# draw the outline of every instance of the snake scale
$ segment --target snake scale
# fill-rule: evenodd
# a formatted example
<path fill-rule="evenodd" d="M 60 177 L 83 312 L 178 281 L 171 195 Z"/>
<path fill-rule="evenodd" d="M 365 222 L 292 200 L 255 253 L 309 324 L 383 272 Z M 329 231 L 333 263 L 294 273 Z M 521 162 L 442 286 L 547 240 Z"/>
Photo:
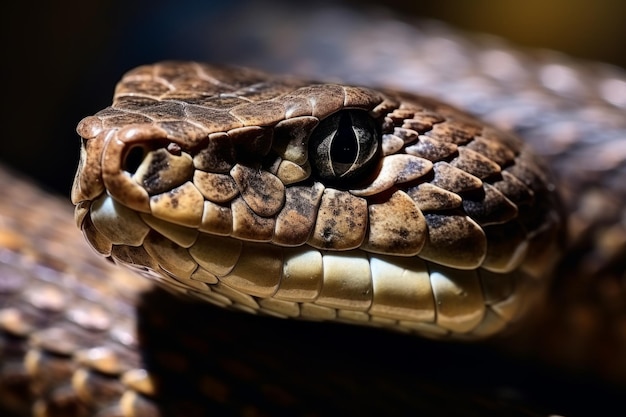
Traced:
<path fill-rule="evenodd" d="M 16 413 L 43 415 L 151 416 L 156 415 L 315 415 L 371 413 L 401 414 L 411 409 L 440 415 L 536 415 L 559 411 L 539 400 L 536 391 L 520 403 L 492 390 L 508 383 L 477 382 L 479 370 L 506 380 L 514 359 L 492 346 L 448 345 L 379 330 L 321 323 L 284 321 L 227 312 L 170 296 L 144 280 L 98 259 L 77 238 L 67 205 L 3 172 L 1 184 L 9 197 L 2 199 L 0 317 L 2 364 L 0 395 L 4 406 Z M 169 210 L 145 209 L 146 200 L 126 193 L 130 186 L 119 171 L 135 171 L 135 183 L 150 187 L 154 196 L 175 186 L 188 183 L 190 159 L 201 159 L 205 167 L 225 162 L 202 151 L 212 120 L 201 113 L 182 126 L 175 106 L 153 105 L 165 85 L 171 100 L 206 109 L 218 83 L 230 89 L 218 105 L 242 108 L 221 115 L 211 143 L 220 143 L 219 131 L 228 130 L 237 147 L 233 163 L 193 183 L 222 207 L 228 202 L 242 226 L 235 233 L 244 239 L 243 259 L 265 250 L 261 241 L 282 240 L 281 258 L 301 237 L 294 228 L 304 221 L 287 223 L 287 232 L 278 232 L 273 223 L 267 236 L 259 239 L 260 217 L 272 218 L 282 207 L 270 193 L 261 196 L 241 185 L 253 182 L 260 166 L 273 172 L 262 180 L 300 185 L 312 175 L 318 182 L 333 181 L 343 200 L 373 198 L 385 219 L 394 216 L 384 210 L 389 200 L 403 206 L 420 199 L 423 205 L 399 222 L 431 230 L 437 224 L 418 187 L 446 190 L 445 180 L 463 175 L 439 173 L 463 165 L 509 201 L 521 196 L 491 179 L 505 177 L 527 179 L 541 205 L 552 199 L 551 184 L 543 169 L 526 162 L 522 145 L 507 134 L 486 133 L 483 125 L 436 102 L 410 95 L 329 84 L 316 88 L 295 78 L 283 81 L 252 71 L 224 70 L 187 63 L 165 63 L 132 71 L 117 88 L 115 106 L 81 122 L 79 133 L 93 143 L 110 128 L 126 132 L 126 141 L 140 143 L 141 159 L 126 166 L 121 158 L 97 168 L 87 151 L 74 195 L 76 202 L 101 195 L 100 170 L 108 171 L 104 182 L 115 199 L 144 213 L 140 218 L 160 235 L 142 228 L 140 250 L 111 248 L 111 243 L 87 231 L 93 246 L 125 263 L 145 262 L 154 270 L 169 269 L 163 279 L 204 290 L 216 280 L 214 274 L 182 278 L 184 266 L 159 253 L 159 235 L 184 244 L 203 219 L 177 218 L 178 227 L 163 225 L 174 199 L 163 199 Z M 568 217 L 567 245 L 546 300 L 532 313 L 528 327 L 500 343 L 510 350 L 542 352 L 520 358 L 548 359 L 566 369 L 581 367 L 599 381 L 610 381 L 597 390 L 608 396 L 623 389 L 626 367 L 624 266 L 626 233 L 624 223 L 625 127 L 623 91 L 625 80 L 620 71 L 585 73 L 586 84 L 577 84 L 584 71 L 553 58 L 539 59 L 488 47 L 476 58 L 484 73 L 472 72 L 471 83 L 444 91 L 443 98 L 524 137 L 552 165 Z M 292 94 L 314 104 L 341 95 L 341 104 L 289 110 L 298 122 L 281 128 L 287 132 L 299 129 L 315 139 L 319 120 L 334 120 L 335 125 L 361 125 L 385 139 L 364 160 L 375 160 L 343 183 L 325 174 L 324 168 L 301 156 L 311 149 L 268 142 L 261 127 L 276 126 L 286 115 L 246 105 L 248 101 L 274 99 Z M 377 232 L 355 223 L 343 229 L 357 235 L 346 250 L 368 244 L 365 258 L 381 263 L 405 245 L 376 240 Z M 242 311 L 265 304 L 245 275 L 237 282 L 231 284 L 206 298 L 218 305 L 231 297 Z M 316 306 L 318 313 L 335 307 L 344 320 L 358 320 L 365 307 L 342 305 L 343 298 L 332 294 Z M 402 232 L 403 241 L 412 245 L 405 254 L 437 261 L 438 252 L 423 248 L 434 243 Z M 148 124 L 157 119 L 159 145 L 149 145 L 126 125 L 139 119 Z M 472 211 L 472 206 L 458 202 L 449 189 L 429 204 L 454 204 L 438 209 L 447 212 Z M 93 219 L 86 229 L 104 230 L 107 239 L 123 230 L 122 241 L 133 234 L 133 222 L 106 232 L 106 221 Z M 455 145 L 416 150 L 416 143 L 437 144 L 436 125 L 447 125 L 441 137 L 454 137 Z M 487 270 L 516 269 L 522 261 L 512 246 L 503 265 L 492 261 Z M 419 332 L 469 331 L 453 318 L 442 326 L 417 326 Z M 499 200 L 497 225 L 517 216 L 520 207 Z M 470 240 L 474 264 L 501 258 L 484 253 L 479 238 Z M 557 230 L 546 218 L 527 217 L 522 229 Z M 304 240 L 328 254 L 335 240 L 310 242 L 317 224 L 310 224 Z M 511 99 L 506 88 L 520 88 L 530 73 L 534 90 Z M 397 327 L 402 321 L 389 305 L 379 322 Z M 231 179 L 221 183 L 220 196 L 197 184 L 213 184 L 228 171 Z M 487 135 L 501 136 L 497 152 L 480 145 Z M 533 63 L 533 70 L 514 72 L 514 59 Z M 111 155 L 125 149 L 121 140 L 99 152 Z M 266 303 L 265 313 L 287 312 L 285 305 Z M 461 158 L 481 152 L 500 162 Z M 485 327 L 470 316 L 471 328 L 492 331 L 493 320 Z M 388 173 L 380 158 L 400 160 Z M 484 209 L 473 212 L 481 227 L 493 221 L 480 216 Z M 465 189 L 456 193 L 473 195 L 483 182 Z M 319 189 L 318 205 L 333 205 Z M 414 146 L 410 157 L 388 158 Z M 527 259 L 556 252 L 541 248 Z M 210 242 L 226 248 L 230 242 L 219 237 Z M 442 95 L 427 82 L 424 93 Z M 450 255 L 443 263 L 469 262 Z M 278 299 L 302 301 L 302 293 Z M 427 158 L 444 147 L 448 154 Z M 494 70 L 494 61 L 510 72 Z M 118 204 L 105 198 L 99 206 Z M 369 215 L 351 211 L 352 219 Z M 383 122 L 368 128 L 370 118 Z M 232 154 L 217 146 L 219 156 Z M 78 205 L 81 222 L 86 207 Z M 365 224 L 375 224 L 371 211 Z M 433 35 L 434 45 L 446 44 Z M 541 233 L 538 243 L 550 243 Z M 201 230 L 220 226 L 205 223 Z M 407 175 L 394 175 L 403 167 Z M 399 298 L 390 296 L 392 308 Z M 191 98 L 189 90 L 202 92 Z"/>

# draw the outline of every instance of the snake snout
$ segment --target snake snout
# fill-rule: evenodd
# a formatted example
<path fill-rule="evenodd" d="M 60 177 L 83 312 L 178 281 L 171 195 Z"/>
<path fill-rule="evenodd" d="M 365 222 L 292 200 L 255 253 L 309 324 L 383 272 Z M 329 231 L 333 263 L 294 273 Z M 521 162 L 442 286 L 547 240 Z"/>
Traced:
<path fill-rule="evenodd" d="M 163 157 L 166 152 L 167 134 L 156 126 L 140 124 L 138 125 L 130 125 L 115 132 L 103 139 L 101 160 L 100 160 L 102 180 L 107 193 L 120 203 L 129 208 L 144 213 L 150 213 L 150 196 L 156 187 L 159 191 L 164 191 L 172 181 L 163 181 L 160 176 L 163 169 L 169 162 Z"/>

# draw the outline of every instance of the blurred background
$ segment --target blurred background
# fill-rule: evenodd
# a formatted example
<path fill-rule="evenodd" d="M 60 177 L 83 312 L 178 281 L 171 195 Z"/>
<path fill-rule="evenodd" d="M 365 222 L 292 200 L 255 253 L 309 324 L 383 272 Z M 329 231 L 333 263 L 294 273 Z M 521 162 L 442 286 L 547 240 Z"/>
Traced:
<path fill-rule="evenodd" d="M 243 52 L 230 41 L 232 36 L 244 37 L 239 40 L 258 53 L 277 54 L 268 46 L 259 44 L 253 35 L 245 36 L 245 24 L 251 20 L 275 19 L 271 26 L 280 42 L 281 23 L 292 15 L 306 20 L 306 13 L 301 6 L 278 18 L 272 17 L 288 6 L 280 2 L 169 0 L 66 0 L 60 5 L 49 2 L 8 2 L 5 7 L 2 39 L 5 51 L 2 69 L 5 86 L 0 161 L 27 173 L 47 188 L 67 194 L 77 162 L 79 142 L 74 130 L 78 120 L 109 105 L 115 83 L 125 71 L 137 65 L 163 59 L 196 59 L 217 62 L 246 62 Z M 600 60 L 626 68 L 624 25 L 626 21 L 626 2 L 618 0 L 528 0 L 523 2 L 478 0 L 462 2 L 450 0 L 387 0 L 384 7 L 377 1 L 355 1 L 331 2 L 360 10 L 373 9 L 409 22 L 419 19 L 439 19 L 463 30 L 503 36 L 517 45 L 559 50 L 583 59 Z M 306 7 L 313 7 L 322 2 L 308 1 Z"/>

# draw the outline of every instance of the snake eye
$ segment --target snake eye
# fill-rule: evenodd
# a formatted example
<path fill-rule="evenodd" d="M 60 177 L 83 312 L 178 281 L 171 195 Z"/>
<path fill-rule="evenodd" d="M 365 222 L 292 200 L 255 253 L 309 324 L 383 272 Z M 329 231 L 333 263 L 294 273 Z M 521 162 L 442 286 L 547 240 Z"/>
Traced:
<path fill-rule="evenodd" d="M 311 135 L 309 142 L 311 161 L 312 165 L 320 179 L 332 182 L 340 181 L 344 184 L 349 184 L 357 180 L 362 179 L 375 164 L 377 160 L 376 156 L 380 147 L 380 137 L 376 122 L 363 110 L 345 110 L 336 113 L 321 121 Z"/>

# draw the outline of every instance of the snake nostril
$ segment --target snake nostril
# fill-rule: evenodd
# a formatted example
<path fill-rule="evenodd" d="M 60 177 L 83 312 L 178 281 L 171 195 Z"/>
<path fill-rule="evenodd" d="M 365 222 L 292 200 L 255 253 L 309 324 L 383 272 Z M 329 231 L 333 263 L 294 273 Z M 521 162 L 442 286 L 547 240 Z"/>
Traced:
<path fill-rule="evenodd" d="M 147 151 L 144 147 L 140 146 L 135 146 L 128 151 L 124 159 L 123 164 L 123 169 L 131 175 L 135 174 L 137 170 L 146 156 Z"/>

